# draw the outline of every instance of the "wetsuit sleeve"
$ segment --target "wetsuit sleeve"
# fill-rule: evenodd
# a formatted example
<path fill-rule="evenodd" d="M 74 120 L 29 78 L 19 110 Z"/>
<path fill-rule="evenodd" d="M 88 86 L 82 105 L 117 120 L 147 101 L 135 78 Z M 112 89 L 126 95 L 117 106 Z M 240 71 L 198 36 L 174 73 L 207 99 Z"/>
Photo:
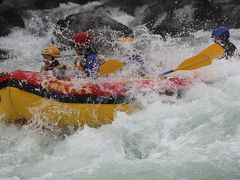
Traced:
<path fill-rule="evenodd" d="M 82 66 L 81 65 L 81 58 L 78 56 L 75 61 L 74 64 L 76 69 L 82 72 L 84 72 L 84 70 Z"/>
<path fill-rule="evenodd" d="M 225 51 L 225 58 L 228 58 L 238 54 L 238 51 L 236 47 L 233 43 L 229 42 L 228 44 L 223 47 Z"/>
<path fill-rule="evenodd" d="M 106 57 L 101 54 L 98 54 L 97 56 L 101 65 L 102 64 L 105 62 Z"/>
<path fill-rule="evenodd" d="M 45 72 L 46 71 L 46 67 L 44 66 L 42 66 L 40 70 L 40 72 Z"/>
<path fill-rule="evenodd" d="M 66 70 L 66 66 L 64 64 L 60 64 L 58 67 L 59 70 Z"/>

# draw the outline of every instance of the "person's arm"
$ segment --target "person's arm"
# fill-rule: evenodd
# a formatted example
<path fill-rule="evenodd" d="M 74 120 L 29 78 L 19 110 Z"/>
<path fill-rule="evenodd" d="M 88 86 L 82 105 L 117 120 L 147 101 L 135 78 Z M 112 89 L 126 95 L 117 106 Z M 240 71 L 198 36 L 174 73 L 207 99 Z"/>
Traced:
<path fill-rule="evenodd" d="M 80 57 L 78 55 L 77 60 L 76 58 L 74 65 L 75 63 L 75 68 L 80 71 L 83 72 L 85 72 L 83 68 L 80 63 L 81 61 Z"/>
<path fill-rule="evenodd" d="M 236 46 L 235 45 L 235 50 L 234 55 L 236 56 L 240 56 L 240 54 Z"/>
<path fill-rule="evenodd" d="M 59 64 L 56 68 L 55 70 L 54 68 L 53 74 L 59 79 L 70 80 L 70 78 L 71 77 L 67 76 L 66 69 L 66 65 L 63 64 Z"/>
<path fill-rule="evenodd" d="M 41 73 L 45 72 L 45 66 L 41 67 L 40 71 Z"/>
<path fill-rule="evenodd" d="M 97 55 L 99 59 L 100 64 L 103 64 L 105 61 L 106 57 L 101 54 L 97 54 Z"/>

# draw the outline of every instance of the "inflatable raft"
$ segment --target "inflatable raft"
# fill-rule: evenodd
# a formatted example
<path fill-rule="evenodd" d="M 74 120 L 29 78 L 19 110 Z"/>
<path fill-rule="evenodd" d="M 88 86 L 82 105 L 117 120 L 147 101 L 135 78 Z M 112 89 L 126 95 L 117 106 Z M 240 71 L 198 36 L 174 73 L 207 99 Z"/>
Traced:
<path fill-rule="evenodd" d="M 21 71 L 16 71 L 12 73 L 0 75 L 0 115 L 2 120 L 9 122 L 29 122 L 37 119 L 54 125 L 67 126 L 78 126 L 87 125 L 93 127 L 97 127 L 102 125 L 111 123 L 114 119 L 115 113 L 117 111 L 131 112 L 134 108 L 135 98 L 136 91 L 142 93 L 147 89 L 161 89 L 161 92 L 167 92 L 186 87 L 189 83 L 189 80 L 185 79 L 172 78 L 163 80 L 166 84 L 164 88 L 156 85 L 156 81 L 149 79 L 140 79 L 116 82 L 94 83 L 88 83 L 76 84 L 76 82 L 64 80 L 60 80 L 48 75 L 44 75 L 37 72 Z M 165 84 L 161 82 L 160 84 Z"/>

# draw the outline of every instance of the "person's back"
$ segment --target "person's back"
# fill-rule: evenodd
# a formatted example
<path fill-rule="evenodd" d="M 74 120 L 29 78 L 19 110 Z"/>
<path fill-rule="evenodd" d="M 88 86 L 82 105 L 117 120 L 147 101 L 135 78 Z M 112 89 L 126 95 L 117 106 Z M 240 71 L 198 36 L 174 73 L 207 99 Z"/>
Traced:
<path fill-rule="evenodd" d="M 225 52 L 224 58 L 228 58 L 238 54 L 238 51 L 236 47 L 233 43 L 229 41 L 230 35 L 229 30 L 225 27 L 218 27 L 213 30 L 212 35 L 211 37 L 214 38 L 214 42 L 220 45 L 224 48 Z"/>

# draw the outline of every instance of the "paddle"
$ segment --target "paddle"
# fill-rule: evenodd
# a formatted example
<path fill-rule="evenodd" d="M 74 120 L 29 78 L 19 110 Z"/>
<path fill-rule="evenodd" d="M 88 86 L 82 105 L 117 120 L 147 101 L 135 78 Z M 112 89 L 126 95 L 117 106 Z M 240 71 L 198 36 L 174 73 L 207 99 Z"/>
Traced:
<path fill-rule="evenodd" d="M 220 45 L 216 44 L 212 44 L 207 48 L 203 50 L 198 54 L 183 61 L 176 69 L 170 70 L 160 75 L 163 76 L 179 70 L 192 70 L 200 68 L 206 66 L 210 65 L 212 62 L 212 60 L 223 56 L 224 54 L 224 50 Z"/>
<path fill-rule="evenodd" d="M 99 71 L 99 75 L 98 75 L 99 77 L 104 75 L 113 73 L 121 69 L 125 66 L 125 65 L 126 64 L 121 61 L 117 59 L 113 59 L 109 58 L 111 59 L 106 60 L 106 62 L 105 62 L 100 66 Z"/>

